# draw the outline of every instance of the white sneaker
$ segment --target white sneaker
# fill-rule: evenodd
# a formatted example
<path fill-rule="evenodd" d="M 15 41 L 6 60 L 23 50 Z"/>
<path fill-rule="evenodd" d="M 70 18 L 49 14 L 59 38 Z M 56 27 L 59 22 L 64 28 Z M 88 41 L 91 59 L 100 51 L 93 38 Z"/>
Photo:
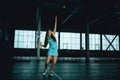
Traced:
<path fill-rule="evenodd" d="M 44 77 L 47 73 L 47 69 L 45 69 L 43 73 L 43 75 Z"/>
<path fill-rule="evenodd" d="M 49 75 L 52 76 L 53 76 L 53 72 L 50 72 Z"/>

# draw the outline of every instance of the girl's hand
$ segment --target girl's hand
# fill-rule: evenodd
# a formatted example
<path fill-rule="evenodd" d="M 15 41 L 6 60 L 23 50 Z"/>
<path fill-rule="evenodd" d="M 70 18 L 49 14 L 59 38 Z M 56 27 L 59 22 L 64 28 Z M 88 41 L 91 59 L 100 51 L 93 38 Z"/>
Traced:
<path fill-rule="evenodd" d="M 57 25 L 57 16 L 55 16 L 55 22 Z"/>
<path fill-rule="evenodd" d="M 43 43 L 39 42 L 38 45 L 42 46 L 42 44 Z"/>
<path fill-rule="evenodd" d="M 55 22 L 57 19 L 57 14 L 55 17 Z"/>

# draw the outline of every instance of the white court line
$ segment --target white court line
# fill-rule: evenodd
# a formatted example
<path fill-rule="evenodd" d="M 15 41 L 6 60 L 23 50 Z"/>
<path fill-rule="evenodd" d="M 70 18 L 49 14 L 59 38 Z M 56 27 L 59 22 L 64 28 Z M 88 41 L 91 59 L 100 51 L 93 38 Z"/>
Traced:
<path fill-rule="evenodd" d="M 60 80 L 62 80 L 62 78 L 58 76 L 55 72 L 52 73 Z"/>

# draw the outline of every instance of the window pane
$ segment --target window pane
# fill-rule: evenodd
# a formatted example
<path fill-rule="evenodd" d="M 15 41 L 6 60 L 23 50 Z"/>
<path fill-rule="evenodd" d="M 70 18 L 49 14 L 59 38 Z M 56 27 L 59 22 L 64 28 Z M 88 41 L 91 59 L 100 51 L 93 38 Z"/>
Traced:
<path fill-rule="evenodd" d="M 15 38 L 14 43 L 14 48 L 35 48 L 35 45 L 34 47 L 35 43 L 35 33 L 34 35 L 35 31 L 29 30 L 15 30 L 15 36 L 14 40 Z M 33 44 L 34 44 L 34 45 L 33 46 Z"/>
<path fill-rule="evenodd" d="M 60 49 L 71 49 L 75 50 L 80 49 L 80 33 L 73 33 L 61 32 L 60 35 Z"/>
<path fill-rule="evenodd" d="M 24 35 L 24 31 L 23 30 L 19 30 L 19 35 L 23 35 L 22 36 Z"/>
<path fill-rule="evenodd" d="M 107 49 L 107 50 L 114 50 L 114 48 L 115 48 L 115 50 L 119 50 L 119 36 L 117 35 L 117 37 L 115 38 L 116 35 L 102 35 L 102 40 L 103 42 L 102 42 L 103 44 L 102 45 L 103 45 L 103 50 L 106 50 Z M 114 41 L 112 42 L 112 44 L 110 45 L 111 42 L 114 39 Z M 108 42 L 108 40 L 110 41 L 110 43 Z M 113 45 L 113 47 L 111 45 Z M 105 37 L 105 36 L 107 36 Z M 106 38 L 107 37 L 107 39 Z M 107 40 L 107 39 L 109 39 Z M 108 46 L 110 46 L 108 47 Z M 113 47 L 115 47 L 113 48 Z M 115 38 L 115 39 L 114 38 Z M 108 49 L 107 49 L 108 48 Z"/>
<path fill-rule="evenodd" d="M 89 49 L 92 50 L 100 50 L 100 35 L 98 34 L 89 34 L 89 40 L 90 44 Z"/>

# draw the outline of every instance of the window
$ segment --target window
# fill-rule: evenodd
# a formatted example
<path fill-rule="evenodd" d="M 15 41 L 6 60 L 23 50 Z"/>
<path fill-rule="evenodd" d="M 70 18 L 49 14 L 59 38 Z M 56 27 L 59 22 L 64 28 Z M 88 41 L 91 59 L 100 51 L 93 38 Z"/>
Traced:
<path fill-rule="evenodd" d="M 98 34 L 89 34 L 89 45 L 90 43 L 89 48 L 91 50 L 100 50 L 100 35 Z"/>
<path fill-rule="evenodd" d="M 76 50 L 80 50 L 80 33 L 73 33 L 61 32 L 60 35 L 60 49 L 69 49 Z"/>
<path fill-rule="evenodd" d="M 115 37 L 116 35 L 105 35 L 105 36 L 104 35 L 102 35 L 102 40 L 103 42 L 102 42 L 103 44 L 102 45 L 103 45 L 103 50 L 106 50 L 107 49 L 107 50 L 114 50 L 115 47 L 115 50 L 119 50 L 119 36 L 116 37 L 116 38 Z M 109 40 L 111 42 L 114 39 L 114 41 L 113 42 L 112 45 L 113 45 L 113 47 L 110 44 L 108 41 Z M 105 36 L 107 36 L 105 37 Z M 107 37 L 107 39 L 106 38 Z M 109 39 L 107 40 L 107 39 Z M 108 46 L 110 46 L 108 47 Z M 114 38 L 115 38 L 115 39 Z M 114 48 L 113 48 L 114 47 Z M 108 48 L 108 49 L 107 49 Z"/>
<path fill-rule="evenodd" d="M 34 30 L 15 30 L 14 43 L 14 48 L 37 48 L 35 47 L 35 43 L 36 41 L 34 40 L 37 40 L 37 33 L 36 35 Z M 76 33 L 64 32 L 60 32 L 60 45 L 60 49 L 78 50 L 80 50 L 80 33 Z M 114 50 L 119 50 L 119 38 L 118 34 L 117 36 L 115 35 L 102 35 L 102 50 L 112 50 L 116 49 Z M 89 34 L 89 49 L 92 50 L 100 50 L 100 34 Z M 41 41 L 43 45 L 44 43 L 46 33 L 46 31 L 41 31 L 40 38 L 40 43 Z M 84 44 L 86 44 L 85 39 L 85 33 L 81 33 L 82 35 L 82 49 L 84 50 L 86 49 L 86 45 Z M 58 35 L 59 33 L 57 32 L 56 31 L 57 44 L 58 46 Z M 110 42 L 114 39 L 113 43 L 112 44 L 111 46 L 109 42 L 110 40 Z M 48 49 L 49 45 L 49 43 L 47 47 L 47 48 L 42 47 L 42 49 Z M 116 38 L 114 37 L 116 36 Z M 106 38 L 107 36 L 107 40 Z M 36 39 L 35 38 L 36 36 Z"/>
<path fill-rule="evenodd" d="M 15 30 L 14 44 L 14 48 L 35 48 L 35 31 L 29 30 Z"/>

